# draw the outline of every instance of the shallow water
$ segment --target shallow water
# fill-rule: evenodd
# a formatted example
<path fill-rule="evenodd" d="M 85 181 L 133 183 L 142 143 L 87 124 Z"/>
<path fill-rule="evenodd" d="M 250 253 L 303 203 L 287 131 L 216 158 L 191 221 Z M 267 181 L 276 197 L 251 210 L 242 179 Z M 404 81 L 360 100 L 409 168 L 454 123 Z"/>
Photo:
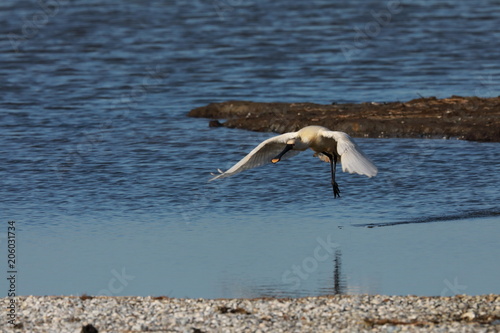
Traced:
<path fill-rule="evenodd" d="M 340 173 L 338 181 L 343 197 L 334 201 L 329 182 L 329 167 L 306 152 L 282 163 L 248 171 L 233 178 L 207 183 L 211 171 L 228 168 L 261 141 L 273 134 L 208 128 L 206 120 L 185 118 L 188 109 L 215 101 L 242 99 L 261 101 L 308 101 L 321 103 L 407 100 L 422 95 L 444 97 L 455 95 L 497 96 L 498 64 L 499 2 L 406 1 L 376 28 L 376 13 L 388 12 L 387 2 L 327 2 L 303 3 L 217 0 L 211 2 L 155 1 L 146 5 L 137 1 L 105 2 L 89 1 L 55 2 L 46 10 L 47 22 L 29 30 L 29 24 L 43 9 L 33 2 L 0 5 L 1 33 L 7 37 L 1 47 L 0 144 L 0 209 L 5 227 L 0 232 L 0 243 L 5 244 L 8 219 L 17 221 L 18 294 L 72 294 L 161 295 L 188 297 L 304 296 L 338 293 L 372 293 L 437 295 L 499 293 L 498 236 L 500 229 L 499 144 L 443 140 L 396 139 L 357 139 L 358 143 L 377 165 L 381 173 L 374 179 Z M 366 39 L 356 38 L 356 29 L 374 29 Z"/>

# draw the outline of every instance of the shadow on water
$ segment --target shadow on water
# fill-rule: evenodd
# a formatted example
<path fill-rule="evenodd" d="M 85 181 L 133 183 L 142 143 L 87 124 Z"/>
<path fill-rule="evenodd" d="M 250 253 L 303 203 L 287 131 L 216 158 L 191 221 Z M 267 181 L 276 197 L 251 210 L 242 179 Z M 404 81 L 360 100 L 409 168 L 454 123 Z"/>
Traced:
<path fill-rule="evenodd" d="M 496 208 L 491 209 L 481 210 L 474 210 L 455 214 L 440 216 L 433 216 L 413 219 L 409 220 L 398 221 L 383 223 L 376 223 L 354 224 L 351 226 L 358 227 L 363 227 L 370 228 L 379 227 L 394 226 L 408 224 L 431 223 L 440 222 L 444 222 L 460 220 L 490 217 L 500 216 L 500 209 Z"/>

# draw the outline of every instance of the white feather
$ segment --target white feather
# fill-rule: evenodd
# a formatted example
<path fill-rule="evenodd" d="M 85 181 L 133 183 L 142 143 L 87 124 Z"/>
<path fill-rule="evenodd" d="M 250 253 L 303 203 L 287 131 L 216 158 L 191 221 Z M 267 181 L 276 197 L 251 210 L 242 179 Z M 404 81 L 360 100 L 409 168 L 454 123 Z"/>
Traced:
<path fill-rule="evenodd" d="M 378 171 L 377 167 L 373 163 L 362 151 L 355 143 L 349 135 L 345 133 L 337 131 L 330 131 L 321 131 L 321 136 L 328 138 L 333 138 L 336 142 L 336 150 L 340 158 L 343 172 L 355 173 L 367 176 L 371 178 L 377 175 Z"/>
<path fill-rule="evenodd" d="M 243 171 L 246 170 L 264 165 L 271 162 L 271 159 L 281 152 L 288 141 L 297 138 L 297 132 L 290 132 L 270 138 L 262 142 L 241 160 L 229 169 L 214 177 L 208 181 L 212 181 L 216 179 L 228 177 Z M 300 150 L 291 150 L 282 157 L 282 159 L 287 159 L 300 153 Z"/>
<path fill-rule="evenodd" d="M 314 155 L 324 161 L 330 162 L 329 156 L 334 156 L 340 157 L 343 172 L 355 173 L 372 177 L 377 175 L 378 169 L 369 158 L 365 155 L 348 134 L 337 131 L 331 131 L 326 128 L 319 126 L 308 126 L 296 132 L 286 133 L 266 140 L 261 143 L 242 159 L 228 170 L 224 172 L 219 170 L 220 174 L 213 177 L 210 181 L 221 178 L 228 177 L 243 171 L 270 163 L 272 159 L 282 152 L 288 142 L 293 139 L 294 145 L 293 149 L 287 152 L 281 159 L 289 158 L 296 155 L 301 151 L 310 148 L 316 152 Z"/>

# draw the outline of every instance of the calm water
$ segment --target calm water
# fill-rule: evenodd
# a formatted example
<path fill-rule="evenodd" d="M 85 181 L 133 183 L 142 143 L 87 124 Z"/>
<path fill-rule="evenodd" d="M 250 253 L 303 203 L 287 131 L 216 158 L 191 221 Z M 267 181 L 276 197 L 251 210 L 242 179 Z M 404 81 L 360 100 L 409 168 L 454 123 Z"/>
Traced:
<path fill-rule="evenodd" d="M 329 167 L 306 152 L 280 164 L 259 168 L 219 182 L 207 183 L 211 171 L 228 168 L 269 134 L 226 129 L 209 129 L 206 120 L 185 118 L 190 109 L 210 102 L 237 99 L 260 101 L 306 101 L 322 103 L 408 100 L 421 95 L 443 97 L 455 95 L 497 96 L 500 70 L 500 1 L 404 1 L 393 7 L 382 1 L 317 1 L 300 3 L 239 0 L 181 1 L 57 1 L 0 3 L 0 87 L 0 215 L 3 222 L 0 241 L 4 250 L 8 220 L 17 222 L 18 294 L 167 295 L 177 297 L 211 297 L 298 296 L 340 293 L 371 293 L 437 295 L 499 293 L 500 172 L 500 144 L 440 140 L 396 139 L 356 139 L 378 166 L 381 173 L 374 179 L 340 173 L 338 181 L 344 197 L 334 200 L 329 183 Z"/>

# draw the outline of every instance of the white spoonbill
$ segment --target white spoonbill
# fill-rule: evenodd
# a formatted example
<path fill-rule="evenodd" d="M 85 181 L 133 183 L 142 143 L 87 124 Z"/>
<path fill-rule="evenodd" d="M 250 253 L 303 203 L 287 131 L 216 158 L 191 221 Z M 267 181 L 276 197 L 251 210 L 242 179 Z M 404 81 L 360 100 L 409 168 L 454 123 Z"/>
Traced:
<path fill-rule="evenodd" d="M 333 131 L 321 126 L 307 126 L 296 132 L 285 133 L 268 139 L 262 142 L 247 155 L 237 163 L 225 172 L 219 171 L 221 173 L 213 177 L 210 181 L 231 176 L 248 169 L 254 168 L 269 163 L 276 163 L 283 159 L 291 157 L 310 147 L 315 152 L 314 157 L 319 157 L 322 161 L 329 162 L 331 167 L 331 182 L 333 189 L 334 197 L 340 197 L 340 191 L 335 179 L 335 172 L 337 160 L 341 162 L 343 172 L 355 173 L 371 177 L 376 176 L 378 171 L 376 166 L 370 161 L 353 141 L 349 135 L 343 132 L 337 131 Z"/>

